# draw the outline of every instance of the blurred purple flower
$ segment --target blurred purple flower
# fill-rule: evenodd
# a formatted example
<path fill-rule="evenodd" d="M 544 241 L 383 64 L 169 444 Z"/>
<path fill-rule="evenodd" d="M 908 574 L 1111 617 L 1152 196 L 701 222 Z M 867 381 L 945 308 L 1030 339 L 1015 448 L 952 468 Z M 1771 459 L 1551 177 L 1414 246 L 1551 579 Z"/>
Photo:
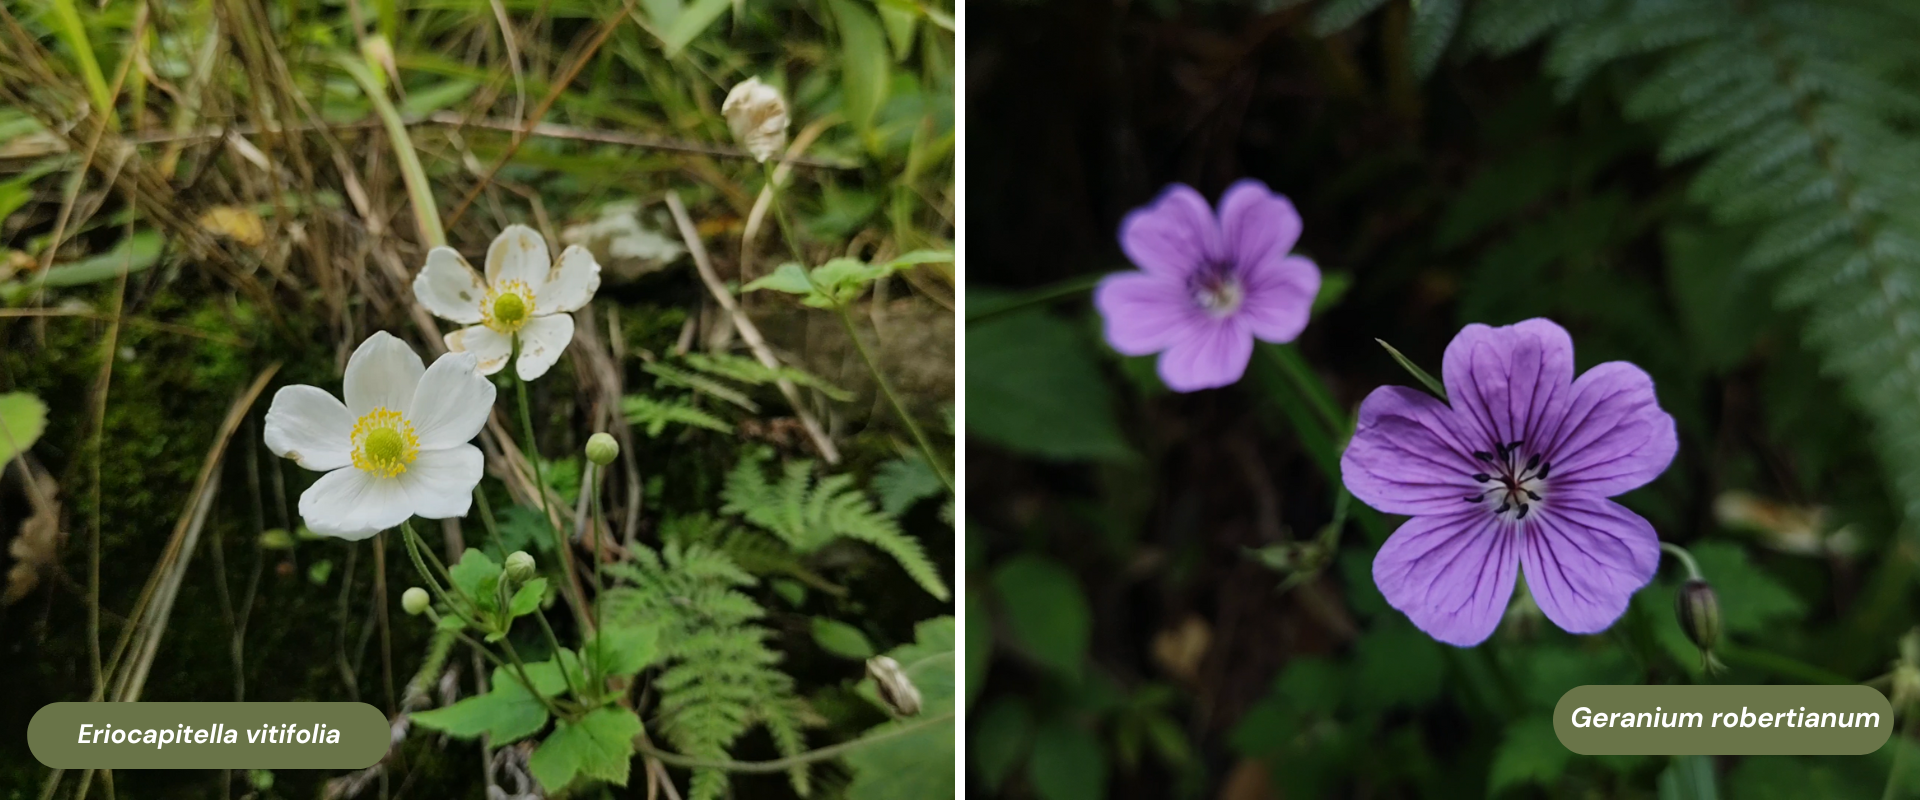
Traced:
<path fill-rule="evenodd" d="M 1242 377 L 1255 340 L 1290 342 L 1304 329 L 1321 280 L 1316 265 L 1304 257 L 1288 254 L 1300 235 L 1302 222 L 1290 201 L 1251 179 L 1237 182 L 1222 197 L 1218 219 L 1199 192 L 1183 184 L 1170 185 L 1152 204 L 1133 210 L 1120 225 L 1119 239 L 1123 250 L 1141 271 L 1111 275 L 1100 283 L 1093 300 L 1105 320 L 1106 339 L 1120 353 L 1137 356 L 1159 353 L 1158 372 L 1169 389 L 1185 392 L 1228 385 Z"/>
<path fill-rule="evenodd" d="M 1586 634 L 1605 630 L 1624 612 L 1631 596 L 1654 576 L 1660 556 L 1659 536 L 1645 519 L 1608 499 L 1650 482 L 1667 468 L 1678 448 L 1674 420 L 1659 407 L 1650 376 L 1629 362 L 1607 362 L 1574 379 L 1573 348 L 1568 332 L 1549 320 L 1535 319 L 1502 328 L 1469 324 L 1451 341 L 1444 355 L 1443 382 L 1452 406 L 1413 388 L 1378 387 L 1362 402 L 1356 434 L 1342 457 L 1343 480 L 1354 496 L 1383 512 L 1413 516 L 1384 543 L 1373 563 L 1374 580 L 1388 601 L 1434 638 L 1458 646 L 1473 646 L 1492 634 L 1508 605 L 1519 567 L 1540 610 L 1569 633 Z"/>

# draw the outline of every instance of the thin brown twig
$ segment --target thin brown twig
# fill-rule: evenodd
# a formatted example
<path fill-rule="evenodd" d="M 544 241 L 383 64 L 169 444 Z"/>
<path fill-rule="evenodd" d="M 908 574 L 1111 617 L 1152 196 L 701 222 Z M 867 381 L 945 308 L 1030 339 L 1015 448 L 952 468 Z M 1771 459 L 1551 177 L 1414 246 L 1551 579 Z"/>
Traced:
<path fill-rule="evenodd" d="M 630 12 L 637 6 L 638 0 L 627 0 L 620 14 L 606 21 L 591 41 L 551 88 L 546 96 L 495 163 L 468 192 L 461 202 L 447 218 L 443 228 L 450 229 L 457 223 L 478 196 L 492 181 L 495 176 L 530 137 L 531 129 L 539 123 L 566 89 Z"/>

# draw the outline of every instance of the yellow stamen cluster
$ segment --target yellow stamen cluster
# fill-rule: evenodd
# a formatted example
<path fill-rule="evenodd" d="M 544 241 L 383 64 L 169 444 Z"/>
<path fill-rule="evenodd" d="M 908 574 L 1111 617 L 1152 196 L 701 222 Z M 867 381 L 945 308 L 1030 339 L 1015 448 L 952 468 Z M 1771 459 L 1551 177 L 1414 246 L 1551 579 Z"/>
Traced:
<path fill-rule="evenodd" d="M 513 280 L 500 282 L 489 288 L 488 293 L 481 306 L 482 321 L 487 327 L 502 333 L 515 333 L 531 318 L 535 303 L 534 294 L 524 281 Z"/>
<path fill-rule="evenodd" d="M 391 478 L 402 474 L 418 456 L 419 444 L 412 425 L 399 412 L 380 407 L 361 417 L 351 430 L 352 462 L 358 469 L 380 477 Z"/>

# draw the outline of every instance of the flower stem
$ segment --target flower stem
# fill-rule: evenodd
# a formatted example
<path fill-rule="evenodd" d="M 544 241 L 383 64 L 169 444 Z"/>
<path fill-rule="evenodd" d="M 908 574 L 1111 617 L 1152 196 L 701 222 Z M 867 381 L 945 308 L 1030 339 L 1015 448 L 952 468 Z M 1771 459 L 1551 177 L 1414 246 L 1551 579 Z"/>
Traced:
<path fill-rule="evenodd" d="M 509 640 L 503 636 L 500 641 L 511 662 L 520 681 L 527 690 L 542 702 L 553 716 L 573 719 L 573 717 L 563 712 L 553 700 L 544 696 L 532 682 L 526 671 L 526 666 Z M 555 658 L 556 664 L 564 677 L 567 671 L 564 662 L 556 653 Z"/>
<path fill-rule="evenodd" d="M 938 459 L 930 441 L 918 424 L 909 413 L 877 363 L 861 340 L 845 305 L 837 305 L 834 309 L 854 346 L 885 397 L 897 415 L 907 427 L 929 465 L 934 471 L 950 494 L 955 492 L 953 480 Z"/>
<path fill-rule="evenodd" d="M 1678 545 L 1668 542 L 1661 542 L 1661 549 L 1672 555 L 1681 562 L 1686 571 L 1689 580 L 1703 580 L 1702 574 L 1696 561 L 1690 552 Z"/>
<path fill-rule="evenodd" d="M 646 755 L 671 765 L 694 769 L 709 769 L 740 773 L 770 773 L 783 771 L 798 766 L 832 758 L 863 747 L 914 733 L 951 722 L 955 712 L 949 712 L 880 733 L 777 760 L 754 762 L 699 759 L 659 750 L 649 744 L 637 743 L 638 749 Z"/>
<path fill-rule="evenodd" d="M 525 379 L 519 376 L 517 366 L 521 345 L 521 338 L 516 332 L 507 368 L 511 375 L 516 391 L 524 439 L 523 453 L 532 466 L 535 482 L 535 494 L 542 517 L 548 521 L 554 536 L 555 549 L 559 554 L 564 574 L 563 595 L 569 595 L 570 603 L 578 620 L 583 624 L 587 623 L 583 605 L 584 599 L 578 593 L 568 539 L 556 518 L 549 508 L 544 472 L 537 447 Z"/>
<path fill-rule="evenodd" d="M 767 189 L 770 195 L 770 203 L 777 223 L 796 263 L 805 269 L 809 266 L 800 248 L 798 240 L 795 236 L 792 225 L 781 202 L 778 184 L 775 177 L 774 163 L 770 160 L 763 163 Z"/>
<path fill-rule="evenodd" d="M 1034 306 L 1042 305 L 1088 292 L 1094 289 L 1109 273 L 1096 273 L 1078 276 L 1011 296 L 999 301 L 969 302 L 967 322 L 971 323 Z"/>
<path fill-rule="evenodd" d="M 403 540 L 416 567 L 431 590 L 464 623 L 480 628 L 485 627 L 467 617 L 462 607 L 478 610 L 472 599 L 457 585 L 452 582 L 444 567 L 420 539 L 408 520 L 402 523 Z M 525 673 L 524 666 L 511 649 L 511 644 L 502 638 L 514 661 L 509 672 L 533 695 L 549 708 L 550 712 L 560 716 L 561 711 L 553 702 L 541 694 Z M 463 631 L 455 630 L 456 635 L 503 669 L 510 667 L 484 645 L 468 636 Z M 448 580 L 447 584 L 458 596 L 460 602 L 456 603 L 435 578 L 422 559 L 423 549 L 427 557 L 434 558 L 434 565 Z M 566 677 L 566 671 L 562 668 L 562 676 Z"/>
<path fill-rule="evenodd" d="M 532 614 L 537 620 L 547 639 L 553 651 L 556 662 L 562 664 L 561 673 L 570 693 L 584 701 L 585 696 L 572 680 L 570 672 L 564 668 L 564 662 L 559 654 L 564 650 L 550 624 L 545 618 L 542 611 L 536 609 Z"/>

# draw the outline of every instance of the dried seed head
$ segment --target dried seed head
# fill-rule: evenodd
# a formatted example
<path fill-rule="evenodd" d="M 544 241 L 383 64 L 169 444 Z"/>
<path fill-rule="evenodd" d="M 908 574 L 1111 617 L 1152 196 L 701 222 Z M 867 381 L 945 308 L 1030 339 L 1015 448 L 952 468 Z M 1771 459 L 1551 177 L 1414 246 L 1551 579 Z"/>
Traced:
<path fill-rule="evenodd" d="M 600 466 L 605 466 L 612 463 L 619 456 L 620 448 L 616 439 L 605 432 L 600 432 L 592 435 L 587 442 L 585 448 L 585 455 L 593 463 Z"/>
<path fill-rule="evenodd" d="M 420 587 L 409 587 L 402 595 L 402 607 L 408 615 L 418 615 L 425 612 L 430 605 L 430 598 L 426 590 Z"/>
<path fill-rule="evenodd" d="M 779 91 L 753 77 L 737 85 L 731 90 L 723 103 L 722 110 L 735 139 L 759 161 L 764 162 L 785 146 L 789 122 L 787 106 Z"/>
<path fill-rule="evenodd" d="M 536 571 L 536 566 L 534 558 L 524 551 L 515 551 L 506 557 L 504 565 L 504 574 L 511 582 L 520 583 L 533 577 Z"/>
<path fill-rule="evenodd" d="M 866 662 L 867 674 L 874 679 L 880 698 L 902 716 L 915 716 L 921 711 L 921 697 L 919 691 L 893 658 L 885 656 L 875 656 Z"/>

